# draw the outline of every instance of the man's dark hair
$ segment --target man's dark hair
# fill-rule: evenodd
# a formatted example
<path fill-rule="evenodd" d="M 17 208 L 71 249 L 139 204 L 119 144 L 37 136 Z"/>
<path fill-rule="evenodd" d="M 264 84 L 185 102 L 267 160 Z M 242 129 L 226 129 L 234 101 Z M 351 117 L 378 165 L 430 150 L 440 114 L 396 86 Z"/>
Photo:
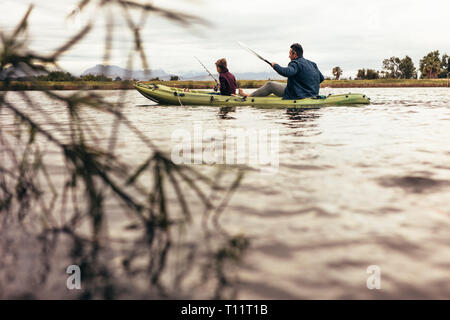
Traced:
<path fill-rule="evenodd" d="M 302 57 L 303 55 L 303 50 L 302 46 L 298 43 L 295 43 L 291 45 L 290 48 L 296 53 L 298 57 Z"/>

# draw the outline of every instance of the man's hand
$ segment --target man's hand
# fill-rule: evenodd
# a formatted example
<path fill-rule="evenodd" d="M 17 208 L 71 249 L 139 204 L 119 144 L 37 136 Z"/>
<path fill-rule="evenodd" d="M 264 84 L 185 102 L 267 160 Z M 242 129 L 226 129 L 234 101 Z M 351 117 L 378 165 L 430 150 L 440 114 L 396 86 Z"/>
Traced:
<path fill-rule="evenodd" d="M 216 86 L 218 85 L 214 86 L 213 90 L 216 92 L 218 91 L 218 86 Z"/>
<path fill-rule="evenodd" d="M 273 67 L 277 64 L 274 62 L 271 63 L 272 68 L 275 68 Z"/>

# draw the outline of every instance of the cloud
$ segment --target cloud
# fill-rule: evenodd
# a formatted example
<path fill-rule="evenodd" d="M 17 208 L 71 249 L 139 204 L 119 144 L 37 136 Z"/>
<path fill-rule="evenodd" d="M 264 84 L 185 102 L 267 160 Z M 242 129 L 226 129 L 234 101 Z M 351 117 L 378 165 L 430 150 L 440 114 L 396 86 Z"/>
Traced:
<path fill-rule="evenodd" d="M 201 1 L 159 1 L 153 4 L 198 16 L 210 20 L 211 26 L 194 26 L 186 28 L 155 15 L 151 15 L 142 31 L 142 39 L 152 68 L 173 72 L 202 71 L 201 67 L 192 56 L 197 56 L 214 71 L 214 62 L 219 58 L 226 57 L 233 72 L 255 72 L 271 70 L 268 66 L 240 48 L 236 41 L 241 41 L 264 54 L 266 58 L 287 65 L 289 45 L 294 42 L 300 42 L 304 46 L 305 57 L 316 62 L 324 74 L 330 75 L 333 67 L 339 65 L 344 71 L 344 76 L 354 76 L 358 68 L 381 68 L 382 59 L 392 56 L 410 55 L 417 66 L 421 57 L 433 49 L 450 53 L 450 43 L 448 39 L 447 15 L 450 10 L 450 2 L 446 0 L 413 1 L 397 0 L 360 1 L 352 0 L 335 1 L 329 0 L 310 2 L 259 0 L 252 1 L 230 0 L 225 2 L 217 0 Z M 65 19 L 67 12 L 78 2 L 37 1 L 30 23 L 33 45 L 36 50 L 50 50 L 57 47 L 71 34 L 76 32 L 76 23 Z M 96 26 L 91 34 L 62 59 L 61 65 L 74 73 L 80 73 L 87 68 L 102 62 L 105 20 L 98 13 L 88 12 L 79 17 L 86 20 L 94 14 Z M 127 52 L 133 45 L 124 19 L 116 19 L 114 35 L 119 40 L 114 46 L 110 62 L 126 68 Z M 9 13 L 0 23 L 2 30 L 9 29 L 16 24 L 25 11 L 29 2 L 5 0 L 0 5 L 0 11 Z"/>

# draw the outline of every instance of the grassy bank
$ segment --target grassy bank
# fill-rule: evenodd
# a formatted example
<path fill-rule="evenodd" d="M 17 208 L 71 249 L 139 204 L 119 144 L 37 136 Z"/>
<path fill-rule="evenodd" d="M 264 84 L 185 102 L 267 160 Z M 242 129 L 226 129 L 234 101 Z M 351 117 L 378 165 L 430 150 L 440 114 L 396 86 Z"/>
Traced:
<path fill-rule="evenodd" d="M 107 82 L 91 81 L 58 82 L 42 81 L 37 82 L 21 81 L 12 81 L 8 87 L 8 90 L 42 90 L 46 89 L 51 90 L 106 90 L 129 89 L 133 89 L 133 83 L 129 81 L 111 81 Z M 447 79 L 420 79 L 408 80 L 386 79 L 378 79 L 374 80 L 325 80 L 320 87 L 341 88 L 380 87 L 448 87 L 448 83 Z M 145 83 L 158 83 L 175 87 L 195 89 L 206 89 L 211 88 L 216 84 L 212 81 L 154 81 Z M 238 86 L 242 88 L 257 88 L 265 84 L 268 80 L 238 80 Z M 5 84 L 0 81 L 0 90 L 5 90 Z"/>

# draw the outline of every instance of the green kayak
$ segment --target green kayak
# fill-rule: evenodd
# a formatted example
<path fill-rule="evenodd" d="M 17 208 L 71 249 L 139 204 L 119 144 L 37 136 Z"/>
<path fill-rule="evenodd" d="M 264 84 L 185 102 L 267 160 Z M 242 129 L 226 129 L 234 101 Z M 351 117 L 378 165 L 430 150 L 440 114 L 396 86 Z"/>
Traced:
<path fill-rule="evenodd" d="M 254 106 L 262 108 L 315 108 L 325 106 L 343 106 L 369 104 L 371 99 L 365 95 L 352 93 L 335 95 L 319 98 L 308 98 L 296 100 L 283 100 L 282 98 L 272 95 L 264 97 L 221 96 L 213 92 L 194 90 L 190 90 L 186 93 L 183 89 L 170 87 L 159 84 L 150 84 L 136 83 L 134 86 L 138 92 L 147 98 L 159 104 L 168 105 L 190 105 L 213 106 Z"/>

